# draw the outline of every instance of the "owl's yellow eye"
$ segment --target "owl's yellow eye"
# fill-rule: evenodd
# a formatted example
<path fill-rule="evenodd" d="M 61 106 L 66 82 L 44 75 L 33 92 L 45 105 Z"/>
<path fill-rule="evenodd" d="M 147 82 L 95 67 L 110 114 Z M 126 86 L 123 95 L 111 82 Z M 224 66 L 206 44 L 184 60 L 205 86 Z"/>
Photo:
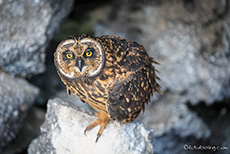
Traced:
<path fill-rule="evenodd" d="M 87 57 L 91 57 L 93 53 L 92 51 L 87 51 L 86 54 Z"/>
<path fill-rule="evenodd" d="M 73 56 L 73 54 L 71 53 L 67 53 L 66 56 L 68 59 L 72 58 Z"/>

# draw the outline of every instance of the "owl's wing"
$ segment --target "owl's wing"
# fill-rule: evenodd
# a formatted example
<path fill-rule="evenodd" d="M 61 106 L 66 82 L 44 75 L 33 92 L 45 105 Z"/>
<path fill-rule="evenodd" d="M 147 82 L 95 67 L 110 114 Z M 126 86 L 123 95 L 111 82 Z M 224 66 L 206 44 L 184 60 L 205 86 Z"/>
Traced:
<path fill-rule="evenodd" d="M 152 62 L 153 62 L 157 63 L 154 61 L 148 56 L 146 51 L 144 47 L 136 42 L 132 40 L 130 41 L 125 40 L 125 39 L 115 35 L 105 35 L 98 37 L 104 41 L 102 42 L 106 42 L 106 44 L 109 49 L 108 51 L 110 55 L 111 53 L 114 55 L 114 59 L 113 64 L 119 72 L 117 73 L 121 74 L 124 73 L 128 71 L 132 72 L 136 72 L 137 71 L 146 65 L 148 65 Z"/>
<path fill-rule="evenodd" d="M 147 54 L 143 46 L 139 45 L 134 42 L 127 42 L 125 51 L 122 49 L 123 47 L 118 48 L 117 53 L 117 58 L 115 64 L 118 76 L 114 83 L 110 86 L 109 91 L 109 97 L 107 103 L 107 111 L 111 118 L 117 118 L 125 122 L 130 122 L 134 120 L 143 109 L 144 111 L 145 103 L 149 102 L 151 94 L 155 91 L 160 93 L 160 87 L 156 81 L 156 79 L 160 79 L 155 75 L 155 69 L 152 63 L 157 63 L 150 58 Z"/>
<path fill-rule="evenodd" d="M 159 85 L 156 83 L 155 78 L 148 69 L 143 68 L 138 71 L 129 75 L 129 76 L 125 78 L 120 77 L 122 78 L 117 79 L 109 89 L 109 97 L 107 101 L 107 110 L 110 117 L 111 118 L 117 118 L 125 122 L 130 122 L 134 120 L 143 109 L 144 111 L 145 103 L 148 103 L 153 92 L 159 90 Z"/>

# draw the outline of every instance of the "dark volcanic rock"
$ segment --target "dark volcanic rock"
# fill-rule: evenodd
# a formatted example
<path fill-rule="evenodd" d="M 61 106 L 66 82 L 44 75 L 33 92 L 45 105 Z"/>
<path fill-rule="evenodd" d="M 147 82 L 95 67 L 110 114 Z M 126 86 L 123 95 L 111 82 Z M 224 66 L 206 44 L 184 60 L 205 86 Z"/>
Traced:
<path fill-rule="evenodd" d="M 96 116 L 91 115 L 84 110 L 79 110 L 79 108 L 70 103 L 61 101 L 60 99 L 54 99 L 48 101 L 48 108 L 45 121 L 41 128 L 41 134 L 37 139 L 33 140 L 29 147 L 28 152 L 29 154 L 40 153 L 46 154 L 55 153 L 83 153 L 85 154 L 90 153 L 101 154 L 101 153 L 105 154 L 109 153 L 118 154 L 124 153 L 131 154 L 153 153 L 153 130 L 147 130 L 143 125 L 138 123 L 122 124 L 116 121 L 111 121 L 107 126 L 97 143 L 95 143 L 96 135 L 98 131 L 98 127 L 95 128 L 88 132 L 86 137 L 84 134 L 84 129 L 91 123 L 96 120 Z"/>
<path fill-rule="evenodd" d="M 34 1 L 28 0 L 23 1 L 0 1 L 0 50 L 0 68 L 11 74 L 15 75 L 19 75 L 23 77 L 28 76 L 35 74 L 41 73 L 44 71 L 45 67 L 44 63 L 45 59 L 45 50 L 48 44 L 54 33 L 58 28 L 62 19 L 70 12 L 73 0 L 57 0 L 47 0 L 49 1 L 42 0 Z"/>
<path fill-rule="evenodd" d="M 22 126 L 25 116 L 26 116 L 29 109 L 32 105 L 34 100 L 38 93 L 39 92 L 37 88 L 31 85 L 23 79 L 11 77 L 11 76 L 3 72 L 0 72 L 0 125 L 0 151 L 1 153 L 3 147 L 7 145 L 11 140 L 15 138 L 18 132 Z"/>

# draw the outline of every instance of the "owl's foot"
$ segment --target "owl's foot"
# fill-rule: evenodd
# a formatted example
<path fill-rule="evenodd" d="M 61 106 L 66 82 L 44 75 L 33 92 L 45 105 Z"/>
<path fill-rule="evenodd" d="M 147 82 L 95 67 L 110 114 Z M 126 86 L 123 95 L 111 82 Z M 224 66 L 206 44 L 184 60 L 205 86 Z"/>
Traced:
<path fill-rule="evenodd" d="M 108 123 L 110 120 L 110 119 L 107 114 L 108 113 L 101 111 L 103 112 L 97 113 L 96 114 L 98 118 L 98 119 L 89 125 L 87 127 L 84 132 L 85 136 L 86 134 L 86 132 L 90 130 L 95 127 L 95 126 L 100 125 L 100 128 L 98 132 L 97 137 L 95 142 L 97 142 L 103 131 L 105 127 Z"/>

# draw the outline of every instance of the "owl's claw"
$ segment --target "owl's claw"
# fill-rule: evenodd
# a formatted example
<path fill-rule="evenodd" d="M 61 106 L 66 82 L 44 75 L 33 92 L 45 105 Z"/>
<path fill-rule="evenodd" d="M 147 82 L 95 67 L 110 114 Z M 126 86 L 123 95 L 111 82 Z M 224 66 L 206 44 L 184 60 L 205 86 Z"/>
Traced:
<path fill-rule="evenodd" d="M 96 127 L 99 123 L 99 119 L 98 119 L 86 127 L 86 129 L 84 130 L 84 134 L 86 137 L 86 133 L 92 129 L 92 128 Z"/>
<path fill-rule="evenodd" d="M 87 131 L 91 130 L 93 128 L 98 125 L 100 125 L 100 128 L 98 133 L 97 136 L 95 143 L 97 143 L 97 142 L 101 135 L 105 127 L 109 121 L 110 120 L 107 114 L 108 113 L 102 112 L 100 113 L 96 113 L 96 114 L 98 118 L 98 119 L 89 125 L 88 125 L 84 131 L 84 135 L 86 136 Z"/>
<path fill-rule="evenodd" d="M 97 134 L 97 137 L 95 142 L 96 144 L 99 138 L 100 138 L 101 134 Z"/>
<path fill-rule="evenodd" d="M 87 128 L 84 130 L 84 135 L 87 136 L 86 132 L 88 131 Z"/>

